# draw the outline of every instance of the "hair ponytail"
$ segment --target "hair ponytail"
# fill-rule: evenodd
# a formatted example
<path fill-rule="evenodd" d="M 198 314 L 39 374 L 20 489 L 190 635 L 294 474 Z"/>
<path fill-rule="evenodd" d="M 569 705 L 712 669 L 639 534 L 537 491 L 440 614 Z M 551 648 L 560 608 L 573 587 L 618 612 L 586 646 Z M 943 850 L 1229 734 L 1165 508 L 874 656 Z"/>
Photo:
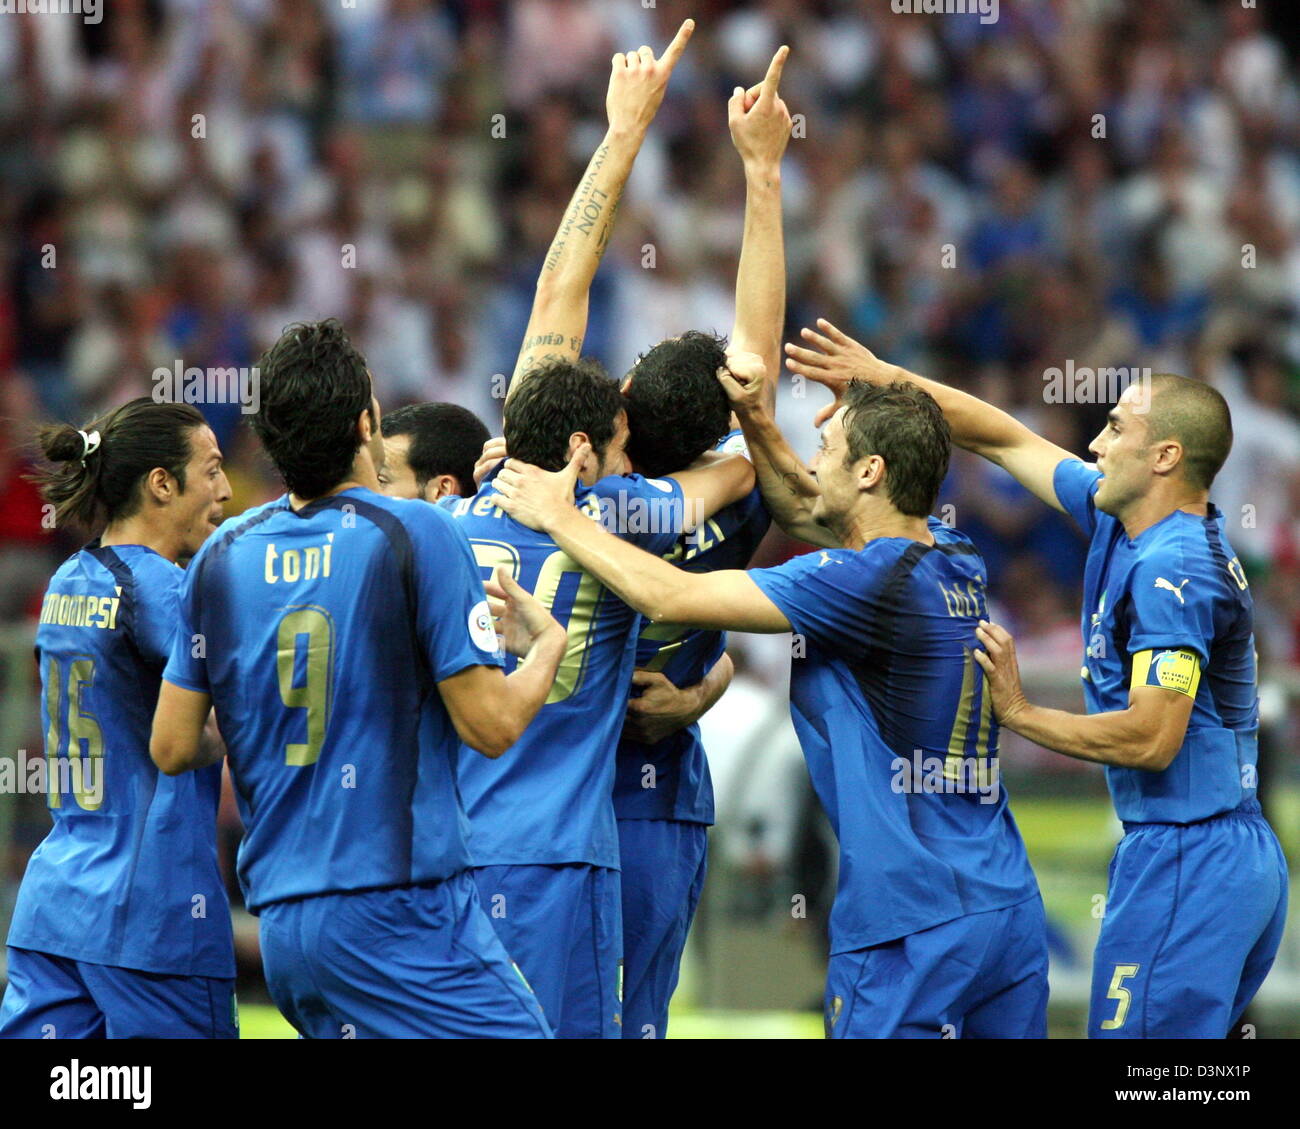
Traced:
<path fill-rule="evenodd" d="M 150 397 L 139 397 L 79 429 L 63 423 L 41 425 L 35 435 L 47 464 L 29 476 L 40 488 L 45 501 L 54 504 L 56 525 L 69 521 L 91 530 L 132 515 L 140 505 L 139 482 L 155 468 L 162 467 L 177 479 L 183 491 L 185 484 L 185 468 L 190 456 L 190 431 L 206 424 L 202 415 L 190 404 L 155 403 Z"/>

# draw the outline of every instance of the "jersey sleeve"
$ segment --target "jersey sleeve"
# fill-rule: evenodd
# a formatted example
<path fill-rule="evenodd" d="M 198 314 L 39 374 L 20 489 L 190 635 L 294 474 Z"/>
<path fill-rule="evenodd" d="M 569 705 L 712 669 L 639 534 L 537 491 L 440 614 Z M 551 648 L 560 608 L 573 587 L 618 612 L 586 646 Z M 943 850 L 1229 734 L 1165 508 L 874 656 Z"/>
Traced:
<path fill-rule="evenodd" d="M 601 523 L 606 529 L 622 539 L 658 556 L 668 553 L 686 528 L 685 500 L 680 483 L 673 478 L 653 479 L 637 475 L 607 477 L 598 481 L 591 489 L 591 495 L 599 501 Z"/>
<path fill-rule="evenodd" d="M 202 571 L 201 563 L 204 558 L 202 551 L 191 562 L 179 583 L 175 608 L 175 622 L 168 661 L 163 676 L 164 680 L 182 688 L 201 693 L 209 693 L 210 689 L 206 661 L 206 649 L 201 638 L 197 637 L 195 625 L 198 621 L 197 608 L 197 590 Z"/>
<path fill-rule="evenodd" d="M 1060 460 L 1055 470 L 1053 482 L 1058 501 L 1089 537 L 1093 534 L 1097 521 L 1097 514 L 1093 498 L 1103 475 L 1094 466 L 1074 458 Z"/>
<path fill-rule="evenodd" d="M 727 455 L 741 455 L 752 464 L 753 458 L 742 430 L 737 429 L 732 431 L 715 446 L 715 450 Z"/>
<path fill-rule="evenodd" d="M 1202 666 L 1208 662 L 1214 634 L 1214 598 L 1221 581 L 1206 562 L 1172 547 L 1163 553 L 1139 560 L 1131 573 L 1128 652 L 1133 655 L 1152 650 L 1187 650 L 1195 653 Z"/>
<path fill-rule="evenodd" d="M 132 625 L 132 638 L 142 658 L 151 666 L 159 670 L 164 669 L 170 658 L 178 625 L 180 592 L 184 575 L 183 571 L 169 562 L 155 558 L 147 564 L 143 563 L 134 570 L 136 583 Z"/>
<path fill-rule="evenodd" d="M 786 617 L 795 633 L 839 654 L 857 654 L 863 649 L 871 628 L 870 597 L 876 586 L 872 578 L 876 570 L 870 558 L 876 554 L 831 549 L 815 551 L 792 559 L 774 567 L 748 570 L 747 574 Z"/>
<path fill-rule="evenodd" d="M 434 681 L 442 681 L 473 665 L 503 666 L 503 660 L 482 580 L 470 545 L 459 525 L 443 510 L 422 505 L 414 508 L 406 524 L 413 543 L 414 557 L 417 638 L 427 657 Z"/>

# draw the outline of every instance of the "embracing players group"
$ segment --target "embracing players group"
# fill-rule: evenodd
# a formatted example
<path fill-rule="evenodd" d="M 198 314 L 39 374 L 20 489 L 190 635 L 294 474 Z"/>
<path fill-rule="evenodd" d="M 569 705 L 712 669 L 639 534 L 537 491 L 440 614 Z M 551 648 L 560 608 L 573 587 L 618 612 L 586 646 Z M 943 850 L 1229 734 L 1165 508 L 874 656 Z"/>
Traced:
<path fill-rule="evenodd" d="M 57 569 L 42 605 L 37 637 L 53 829 L 31 858 L 13 913 L 0 1035 L 24 1037 L 234 1036 L 233 938 L 214 837 L 224 757 L 245 827 L 237 868 L 276 1005 L 303 1036 L 661 1037 L 704 873 L 712 793 L 696 720 L 723 694 L 731 675 L 723 631 L 794 632 L 790 706 L 814 786 L 841 844 L 825 1002 L 830 1037 L 1045 1037 L 1048 988 L 1044 908 L 1004 791 L 989 792 L 1004 727 L 1065 755 L 1102 763 L 1123 827 L 1095 958 L 1088 1034 L 1100 1037 L 1225 1037 L 1271 967 L 1286 914 L 1283 854 L 1255 799 L 1257 708 L 1251 593 L 1208 490 L 1232 443 L 1227 405 L 1204 383 L 1162 374 L 1120 397 L 1086 464 L 990 405 L 881 361 L 825 321 L 784 349 L 788 369 L 835 391 L 812 467 L 802 465 L 773 422 L 785 303 L 779 165 L 792 128 L 778 90 L 784 47 L 759 86 L 733 92 L 726 113 L 748 186 L 733 330 L 727 340 L 691 327 L 648 350 L 621 382 L 581 356 L 589 293 L 626 180 L 693 26 L 689 20 L 660 59 L 648 48 L 613 57 L 607 128 L 549 250 L 504 409 L 504 441 L 456 405 L 417 405 L 383 416 L 366 364 L 335 320 L 290 327 L 261 360 L 256 432 L 288 493 L 220 524 L 229 491 L 215 438 L 194 406 L 136 399 L 83 428 L 42 427 L 43 487 L 59 517 L 101 534 Z M 1086 716 L 1034 706 L 1021 691 L 1012 637 L 987 621 L 985 564 L 967 537 L 930 517 L 954 442 L 995 462 L 1091 536 L 1082 600 Z M 770 521 L 815 549 L 776 568 L 744 568 Z M 898 758 L 943 765 L 940 781 L 899 778 Z"/>

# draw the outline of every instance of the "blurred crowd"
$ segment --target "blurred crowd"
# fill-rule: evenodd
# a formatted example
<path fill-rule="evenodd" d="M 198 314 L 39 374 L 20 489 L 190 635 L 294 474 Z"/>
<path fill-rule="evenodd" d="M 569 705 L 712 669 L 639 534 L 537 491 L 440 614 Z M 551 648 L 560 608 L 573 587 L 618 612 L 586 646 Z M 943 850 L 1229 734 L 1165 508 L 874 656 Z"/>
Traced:
<path fill-rule="evenodd" d="M 1005 407 L 1079 455 L 1100 426 L 1107 403 L 1049 403 L 1046 374 L 1056 368 L 1176 371 L 1214 382 L 1231 400 L 1237 445 L 1214 493 L 1255 586 L 1262 653 L 1277 662 L 1300 660 L 1300 320 L 1300 98 L 1286 17 L 1230 0 L 1002 0 L 995 23 L 970 15 L 896 14 L 890 0 L 658 0 L 109 0 L 97 25 L 72 16 L 0 15 L 0 621 L 27 617 L 71 535 L 44 527 L 38 497 L 23 479 L 30 422 L 53 415 L 78 423 L 131 396 L 152 392 L 155 369 L 248 367 L 289 322 L 338 315 L 368 358 L 383 405 L 450 399 L 477 410 L 494 430 L 545 248 L 604 124 L 604 91 L 612 52 L 665 44 L 685 15 L 699 25 L 639 160 L 592 298 L 587 350 L 620 376 L 649 344 L 689 327 L 728 331 L 745 193 L 740 164 L 727 138 L 725 102 L 735 85 L 756 83 L 779 42 L 793 47 L 782 90 L 796 120 L 783 175 L 789 280 L 788 336 L 823 315 L 895 363 L 959 384 Z M 974 536 L 987 557 L 1000 610 L 1036 661 L 1077 668 L 1077 604 L 1084 545 L 1074 530 L 985 463 L 957 454 L 940 512 Z M 236 511 L 279 492 L 236 405 L 204 405 L 227 455 Z M 816 441 L 809 421 L 826 393 L 784 382 L 780 418 L 805 453 Z"/>

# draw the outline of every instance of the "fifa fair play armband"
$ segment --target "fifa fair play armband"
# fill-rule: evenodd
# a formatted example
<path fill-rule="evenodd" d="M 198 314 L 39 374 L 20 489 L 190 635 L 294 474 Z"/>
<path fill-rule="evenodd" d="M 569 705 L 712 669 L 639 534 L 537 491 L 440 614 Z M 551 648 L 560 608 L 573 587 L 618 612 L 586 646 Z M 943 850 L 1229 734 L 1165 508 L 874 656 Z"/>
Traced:
<path fill-rule="evenodd" d="M 1146 650 L 1133 655 L 1130 689 L 1142 686 L 1157 686 L 1195 698 L 1198 689 L 1201 673 L 1201 660 L 1195 652 L 1185 649 L 1170 649 L 1166 650 Z"/>

